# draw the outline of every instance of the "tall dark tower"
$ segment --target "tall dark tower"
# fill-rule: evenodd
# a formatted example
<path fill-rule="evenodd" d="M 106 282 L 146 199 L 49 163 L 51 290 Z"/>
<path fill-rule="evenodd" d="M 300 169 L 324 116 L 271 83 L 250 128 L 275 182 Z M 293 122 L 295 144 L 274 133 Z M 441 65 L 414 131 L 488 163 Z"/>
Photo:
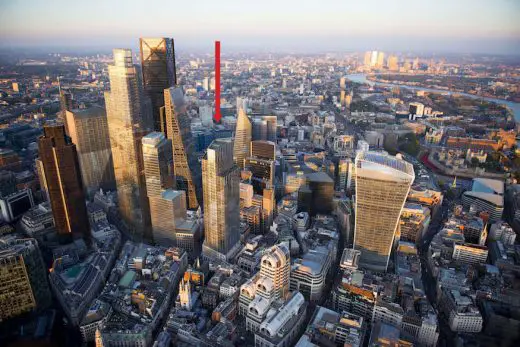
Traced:
<path fill-rule="evenodd" d="M 161 113 L 161 108 L 164 107 L 164 90 L 176 85 L 176 72 L 175 59 L 174 42 L 172 38 L 140 38 L 140 55 L 142 70 L 142 79 L 145 93 L 150 99 L 152 104 L 153 122 L 154 130 L 166 133 L 166 123 L 164 109 Z"/>
<path fill-rule="evenodd" d="M 66 135 L 64 125 L 44 125 L 44 135 L 40 137 L 38 141 L 39 155 L 42 163 L 55 224 L 58 234 L 75 238 L 88 237 L 90 233 L 84 193 L 76 147 Z"/>

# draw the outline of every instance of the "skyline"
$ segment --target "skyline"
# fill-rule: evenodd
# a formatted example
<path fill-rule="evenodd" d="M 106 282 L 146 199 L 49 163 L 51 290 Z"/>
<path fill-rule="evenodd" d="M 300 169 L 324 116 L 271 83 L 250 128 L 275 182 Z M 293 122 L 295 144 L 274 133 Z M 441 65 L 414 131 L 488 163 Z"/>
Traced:
<path fill-rule="evenodd" d="M 40 47 L 83 48 L 136 47 L 139 37 L 165 36 L 174 38 L 180 50 L 202 50 L 211 52 L 213 40 L 223 40 L 228 50 L 273 50 L 314 52 L 331 50 L 336 51 L 362 50 L 413 51 L 470 53 L 520 54 L 520 25 L 515 22 L 515 15 L 520 11 L 520 3 L 509 0 L 490 1 L 486 0 L 451 2 L 447 0 L 432 2 L 403 0 L 380 3 L 374 0 L 363 2 L 328 0 L 320 3 L 300 4 L 292 0 L 281 3 L 270 0 L 264 1 L 260 4 L 243 4 L 233 0 L 215 5 L 207 1 L 177 4 L 161 0 L 154 2 L 155 6 L 135 1 L 121 2 L 108 2 L 94 1 L 74 4 L 59 0 L 50 3 L 40 0 L 21 1 L 17 0 L 0 3 L 0 48 L 36 48 Z"/>

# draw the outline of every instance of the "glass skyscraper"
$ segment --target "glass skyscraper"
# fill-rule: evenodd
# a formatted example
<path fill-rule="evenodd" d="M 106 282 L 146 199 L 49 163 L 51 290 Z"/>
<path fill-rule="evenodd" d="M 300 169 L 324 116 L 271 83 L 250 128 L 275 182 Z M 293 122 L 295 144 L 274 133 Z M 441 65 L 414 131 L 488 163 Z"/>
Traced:
<path fill-rule="evenodd" d="M 239 206 L 240 194 L 239 190 L 240 174 L 240 170 L 233 162 L 233 140 L 230 138 L 216 139 L 208 148 L 205 156 L 202 161 L 203 181 L 204 221 L 205 239 L 203 249 L 204 257 L 215 259 L 223 259 L 227 260 L 240 239 L 240 211 Z"/>
<path fill-rule="evenodd" d="M 45 182 L 51 206 L 56 228 L 59 235 L 75 238 L 89 237 L 90 233 L 80 168 L 76 146 L 65 133 L 65 125 L 57 124 L 44 125 L 44 134 L 38 139 L 38 147 L 40 159 L 43 167 Z"/>
<path fill-rule="evenodd" d="M 401 213 L 411 185 L 415 177 L 413 166 L 404 160 L 385 154 L 361 151 L 357 156 L 355 161 L 356 171 L 356 192 L 354 248 L 361 251 L 360 267 L 375 271 L 386 271 L 396 230 L 400 219 Z"/>
<path fill-rule="evenodd" d="M 175 59 L 174 42 L 172 38 L 140 38 L 140 54 L 142 74 L 142 80 L 146 96 L 149 97 L 152 105 L 153 127 L 155 131 L 161 131 L 166 133 L 166 121 L 164 118 L 164 111 L 160 111 L 164 104 L 164 90 L 176 85 L 176 72 Z"/>
<path fill-rule="evenodd" d="M 141 147 L 141 138 L 149 132 L 149 128 L 143 117 L 143 110 L 141 102 L 141 92 L 136 69 L 133 63 L 131 49 L 114 49 L 114 63 L 108 67 L 111 90 L 105 93 L 106 106 L 108 125 L 118 197 L 120 215 L 136 240 L 150 239 L 149 230 L 149 210 L 147 198 Z"/>
<path fill-rule="evenodd" d="M 237 119 L 235 135 L 234 146 L 234 151 L 233 155 L 236 165 L 242 169 L 244 168 L 244 163 L 245 159 L 249 156 L 252 137 L 252 125 L 250 120 L 243 109 L 239 109 L 238 119 Z"/>
<path fill-rule="evenodd" d="M 196 150 L 196 142 L 192 135 L 190 126 L 191 121 L 187 113 L 182 88 L 178 87 L 169 88 L 165 95 L 165 108 L 167 131 L 167 137 L 172 140 L 174 169 L 175 181 L 176 189 L 186 191 L 187 203 L 188 208 L 193 210 L 199 208 L 201 172 L 198 158 L 195 154 Z"/>

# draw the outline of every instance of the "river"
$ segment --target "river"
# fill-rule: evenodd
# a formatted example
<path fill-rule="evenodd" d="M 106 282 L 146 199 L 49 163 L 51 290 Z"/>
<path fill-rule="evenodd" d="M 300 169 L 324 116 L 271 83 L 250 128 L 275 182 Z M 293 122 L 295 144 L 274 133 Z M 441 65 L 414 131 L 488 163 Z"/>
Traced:
<path fill-rule="evenodd" d="M 371 85 L 375 85 L 388 86 L 390 87 L 395 86 L 412 90 L 423 90 L 428 92 L 448 94 L 454 94 L 463 96 L 475 99 L 480 99 L 491 102 L 504 105 L 511 109 L 514 115 L 516 122 L 520 124 L 520 103 L 513 102 L 500 99 L 479 96 L 466 93 L 456 92 L 451 92 L 447 90 L 435 89 L 423 87 L 414 86 L 410 86 L 398 84 L 386 83 L 370 81 L 366 78 L 366 74 L 350 74 L 345 77 L 353 82 L 360 83 L 365 83 Z"/>

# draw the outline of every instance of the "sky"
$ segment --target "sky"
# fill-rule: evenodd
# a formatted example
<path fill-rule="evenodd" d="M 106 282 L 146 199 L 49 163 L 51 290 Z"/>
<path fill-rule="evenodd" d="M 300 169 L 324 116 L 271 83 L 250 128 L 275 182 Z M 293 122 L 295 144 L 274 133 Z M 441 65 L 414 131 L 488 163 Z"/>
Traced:
<path fill-rule="evenodd" d="M 273 0 L 41 0 L 0 0 L 0 47 L 54 47 L 83 48 L 136 47 L 139 37 L 167 36 L 175 38 L 177 50 L 199 49 L 211 52 L 214 40 L 221 40 L 223 48 L 265 51 L 275 50 L 304 52 L 370 50 L 425 52 L 520 54 L 520 0 Z"/>

